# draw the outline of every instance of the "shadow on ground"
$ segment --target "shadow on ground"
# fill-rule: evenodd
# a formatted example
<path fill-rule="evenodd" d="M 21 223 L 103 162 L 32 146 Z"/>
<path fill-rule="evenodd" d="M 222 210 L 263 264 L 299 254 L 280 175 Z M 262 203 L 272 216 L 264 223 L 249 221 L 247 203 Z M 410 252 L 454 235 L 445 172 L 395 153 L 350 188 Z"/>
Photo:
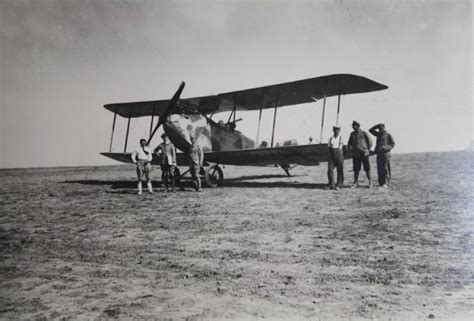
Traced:
<path fill-rule="evenodd" d="M 224 179 L 223 187 L 240 188 L 290 188 L 313 189 L 322 189 L 326 187 L 326 184 L 325 184 L 290 182 L 287 180 L 292 178 L 306 175 L 300 175 L 289 177 L 282 175 L 271 174 L 273 175 L 256 175 L 236 177 L 237 178 Z M 66 180 L 58 183 L 63 184 L 79 184 L 93 186 L 109 186 L 115 190 L 122 190 L 127 189 L 127 191 L 120 191 L 126 194 L 130 193 L 129 189 L 136 189 L 136 182 L 132 180 L 121 180 L 117 181 L 111 180 Z M 192 188 L 192 182 L 187 178 L 180 180 L 178 187 L 188 187 Z M 272 179 L 273 178 L 279 178 L 279 181 L 271 182 L 259 182 L 254 180 Z M 153 181 L 153 186 L 160 186 L 159 181 Z M 204 183 L 202 187 L 206 187 Z"/>

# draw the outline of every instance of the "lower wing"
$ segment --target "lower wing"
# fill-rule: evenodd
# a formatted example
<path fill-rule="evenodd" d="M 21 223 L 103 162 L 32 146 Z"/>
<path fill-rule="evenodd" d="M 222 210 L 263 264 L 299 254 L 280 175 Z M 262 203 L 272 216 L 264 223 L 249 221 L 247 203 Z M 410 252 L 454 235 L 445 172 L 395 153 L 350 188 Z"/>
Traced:
<path fill-rule="evenodd" d="M 279 164 L 295 164 L 307 166 L 317 165 L 321 162 L 327 162 L 329 157 L 327 144 L 312 144 L 310 145 L 302 145 L 266 148 L 239 150 L 205 152 L 204 157 L 205 163 L 215 163 L 223 165 L 258 166 L 263 166 Z M 132 163 L 131 157 L 131 153 L 100 153 L 102 155 L 124 163 Z M 189 166 L 189 161 L 184 153 L 177 153 L 177 166 Z M 160 161 L 158 157 L 152 159 L 152 165 L 159 165 Z M 344 159 L 352 158 L 350 153 L 344 152 Z"/>
<path fill-rule="evenodd" d="M 212 152 L 205 152 L 205 158 L 206 162 L 215 163 L 226 165 L 257 166 L 262 166 L 278 164 L 282 164 L 317 165 L 321 162 L 328 161 L 328 157 L 329 157 L 327 144 L 313 144 L 311 145 L 302 145 L 266 148 Z M 344 158 L 350 158 L 348 154 Z"/>
<path fill-rule="evenodd" d="M 102 155 L 110 158 L 117 161 L 125 163 L 132 163 L 131 154 L 132 153 L 117 153 L 106 152 L 102 153 L 99 153 Z M 189 166 L 189 162 L 188 159 L 185 154 L 181 153 L 177 153 L 176 155 L 177 161 L 177 165 L 180 166 Z M 156 156 L 152 158 L 152 165 L 160 165 L 161 163 L 160 158 Z"/>

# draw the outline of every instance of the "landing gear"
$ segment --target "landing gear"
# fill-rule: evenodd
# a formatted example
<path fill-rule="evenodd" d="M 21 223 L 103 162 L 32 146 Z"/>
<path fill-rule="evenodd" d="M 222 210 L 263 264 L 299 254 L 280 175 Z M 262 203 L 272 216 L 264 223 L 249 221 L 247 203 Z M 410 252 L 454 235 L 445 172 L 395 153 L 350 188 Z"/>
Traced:
<path fill-rule="evenodd" d="M 287 164 L 283 165 L 279 165 L 285 172 L 288 177 L 291 177 L 291 175 L 289 171 L 290 170 L 290 166 Z"/>
<path fill-rule="evenodd" d="M 181 179 L 180 171 L 178 167 L 176 166 L 174 166 L 174 172 L 175 182 L 176 184 L 179 183 L 179 182 Z"/>
<path fill-rule="evenodd" d="M 216 163 L 206 168 L 202 167 L 198 175 L 202 176 L 202 179 L 204 179 L 204 183 L 209 187 L 213 188 L 222 186 L 224 177 L 222 169 Z M 178 168 L 179 167 L 175 167 L 175 172 L 174 170 L 175 177 L 175 181 L 177 184 L 180 180 L 188 178 L 190 171 L 188 168 L 185 172 L 181 174 Z"/>
<path fill-rule="evenodd" d="M 224 176 L 222 170 L 217 163 L 206 168 L 204 175 L 204 179 L 207 186 L 213 188 L 222 186 Z"/>
<path fill-rule="evenodd" d="M 283 169 L 288 177 L 292 177 L 291 176 L 290 170 L 296 167 L 297 166 L 298 166 L 297 164 L 292 166 L 291 166 L 288 164 L 279 164 L 278 166 Z"/>

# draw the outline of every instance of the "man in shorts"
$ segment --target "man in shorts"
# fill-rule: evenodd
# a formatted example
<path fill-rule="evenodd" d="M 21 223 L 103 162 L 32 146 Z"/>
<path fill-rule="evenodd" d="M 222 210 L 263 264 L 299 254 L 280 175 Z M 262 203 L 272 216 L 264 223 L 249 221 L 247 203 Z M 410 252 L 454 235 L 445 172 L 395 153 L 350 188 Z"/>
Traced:
<path fill-rule="evenodd" d="M 362 164 L 368 179 L 368 187 L 370 188 L 372 185 L 371 181 L 370 164 L 369 160 L 370 150 L 372 146 L 372 141 L 368 134 L 360 129 L 360 123 L 354 120 L 352 124 L 353 131 L 350 136 L 348 143 L 348 149 L 352 152 L 353 162 L 354 180 L 352 188 L 354 188 L 359 186 L 358 182 L 359 174 Z"/>
<path fill-rule="evenodd" d="M 150 177 L 151 169 L 152 153 L 150 149 L 146 144 L 146 139 L 140 139 L 140 147 L 133 151 L 131 158 L 134 164 L 136 164 L 136 169 L 138 180 L 138 194 L 142 194 L 142 183 L 143 177 L 145 177 L 147 184 L 148 189 L 150 193 L 153 193 L 151 180 Z"/>

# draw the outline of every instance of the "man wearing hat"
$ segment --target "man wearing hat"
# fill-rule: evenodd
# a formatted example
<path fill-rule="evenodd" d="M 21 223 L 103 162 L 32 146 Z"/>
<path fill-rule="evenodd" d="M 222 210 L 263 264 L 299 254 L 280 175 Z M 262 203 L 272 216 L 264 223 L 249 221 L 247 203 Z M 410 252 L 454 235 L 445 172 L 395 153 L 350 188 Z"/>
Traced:
<path fill-rule="evenodd" d="M 174 175 L 176 163 L 176 149 L 174 145 L 170 141 L 165 132 L 161 136 L 163 141 L 154 151 L 160 158 L 160 165 L 162 173 L 162 183 L 167 193 L 169 190 L 169 180 L 171 180 L 172 192 L 175 192 L 175 179 Z"/>
<path fill-rule="evenodd" d="M 372 135 L 376 136 L 376 143 L 375 152 L 377 156 L 377 162 L 378 182 L 380 187 L 387 188 L 390 182 L 391 174 L 391 168 L 390 161 L 391 155 L 390 151 L 394 148 L 395 144 L 394 140 L 391 134 L 388 133 L 385 128 L 385 124 L 378 124 L 369 129 L 369 131 Z"/>
<path fill-rule="evenodd" d="M 340 131 L 340 127 L 334 126 L 333 129 L 334 135 L 329 139 L 328 146 L 329 157 L 328 166 L 328 171 L 329 189 L 335 189 L 337 190 L 343 187 L 344 176 L 343 175 L 343 165 L 344 161 L 343 150 L 343 140 L 341 135 L 339 135 Z M 336 187 L 334 181 L 334 170 L 335 166 L 337 170 L 337 182 Z"/>
<path fill-rule="evenodd" d="M 352 153 L 353 160 L 354 182 L 352 186 L 353 188 L 359 186 L 358 182 L 359 174 L 362 164 L 367 176 L 368 180 L 368 187 L 371 188 L 371 179 L 369 157 L 370 153 L 370 149 L 372 146 L 372 141 L 368 134 L 360 129 L 360 123 L 354 120 L 352 124 L 353 131 L 350 135 L 348 143 L 348 148 Z"/>
<path fill-rule="evenodd" d="M 140 139 L 140 147 L 135 150 L 131 155 L 132 160 L 135 165 L 136 163 L 136 168 L 138 179 L 138 194 L 142 194 L 142 181 L 144 175 L 147 182 L 147 186 L 150 193 L 153 193 L 152 186 L 150 178 L 151 166 L 152 157 L 152 153 L 150 149 L 146 144 L 146 139 Z"/>

